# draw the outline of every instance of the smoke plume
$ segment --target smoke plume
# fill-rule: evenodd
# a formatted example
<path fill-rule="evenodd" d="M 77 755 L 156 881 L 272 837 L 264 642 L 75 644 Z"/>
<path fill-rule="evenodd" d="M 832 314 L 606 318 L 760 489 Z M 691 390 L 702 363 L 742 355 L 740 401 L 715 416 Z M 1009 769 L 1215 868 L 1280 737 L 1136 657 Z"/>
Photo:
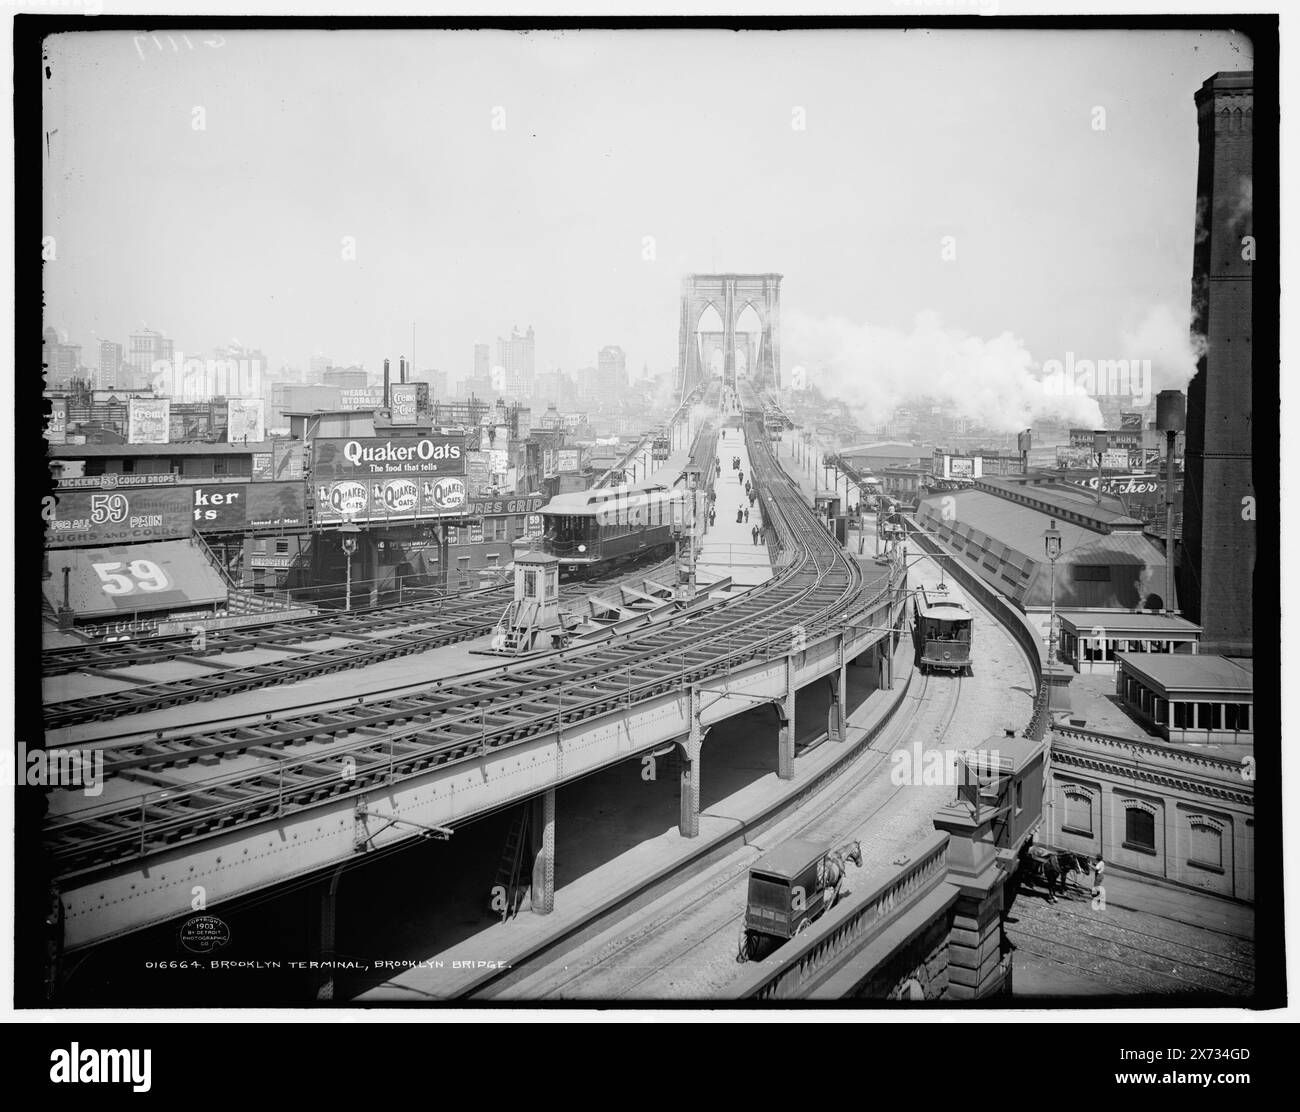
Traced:
<path fill-rule="evenodd" d="M 924 402 L 939 404 L 985 428 L 1006 433 L 1030 427 L 1038 418 L 1058 418 L 1081 427 L 1101 427 L 1101 413 L 1095 400 L 1085 395 L 1053 393 L 1045 388 L 1038 366 L 1020 340 L 1008 331 L 988 340 L 943 326 L 935 313 L 918 314 L 911 332 L 838 318 L 819 319 L 797 312 L 787 313 L 783 322 L 783 360 L 787 365 L 804 364 L 820 389 L 849 407 L 858 422 L 869 427 L 885 422 L 897 407 Z"/>
<path fill-rule="evenodd" d="M 1190 303 L 1175 310 L 1164 304 L 1153 307 L 1135 330 L 1124 334 L 1122 356 L 1131 360 L 1149 360 L 1151 368 L 1151 389 L 1153 393 L 1168 389 L 1184 391 L 1196 373 L 1198 362 L 1206 351 L 1206 339 L 1192 330 L 1192 307 Z"/>

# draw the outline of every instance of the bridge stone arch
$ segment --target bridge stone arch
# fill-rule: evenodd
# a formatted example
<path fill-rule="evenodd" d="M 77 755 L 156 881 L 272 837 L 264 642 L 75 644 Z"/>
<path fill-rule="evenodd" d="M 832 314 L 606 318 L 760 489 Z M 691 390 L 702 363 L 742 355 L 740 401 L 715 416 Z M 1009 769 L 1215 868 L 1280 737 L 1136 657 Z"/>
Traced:
<path fill-rule="evenodd" d="M 780 273 L 758 274 L 689 274 L 682 279 L 679 343 L 679 396 L 684 397 L 708 378 L 707 362 L 701 359 L 699 332 L 701 318 L 711 305 L 719 315 L 723 324 L 724 383 L 733 389 L 736 384 L 736 324 L 746 307 L 752 307 L 762 325 L 757 349 L 749 364 L 750 373 L 759 389 L 780 386 Z"/>

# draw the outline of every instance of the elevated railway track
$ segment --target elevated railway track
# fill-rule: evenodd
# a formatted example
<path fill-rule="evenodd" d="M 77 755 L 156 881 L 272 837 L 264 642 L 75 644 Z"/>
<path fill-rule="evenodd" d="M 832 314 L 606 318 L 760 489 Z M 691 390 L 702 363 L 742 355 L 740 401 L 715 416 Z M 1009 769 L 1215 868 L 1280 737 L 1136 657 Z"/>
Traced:
<path fill-rule="evenodd" d="M 483 768 L 544 738 L 587 730 L 632 729 L 631 720 L 644 708 L 677 701 L 702 682 L 723 683 L 736 671 L 788 664 L 798 647 L 843 635 L 845 622 L 894 604 L 887 589 L 866 595 L 861 571 L 817 522 L 792 483 L 778 468 L 763 435 L 761 407 L 746 402 L 746 423 L 765 519 L 774 531 L 779 554 L 776 574 L 766 584 L 707 609 L 594 648 L 568 650 L 352 707 L 295 714 L 248 725 L 117 744 L 105 749 L 106 800 L 88 808 L 80 798 L 55 800 L 45 824 L 45 843 L 63 888 L 105 892 L 98 882 L 115 876 L 118 891 L 153 858 L 182 863 L 211 839 L 224 846 L 241 837 L 248 855 L 252 836 L 284 839 L 285 824 L 328 817 L 336 831 L 343 816 L 364 808 L 368 792 L 392 800 L 417 799 L 430 778 L 449 770 Z M 142 925 L 123 910 L 113 926 L 81 926 L 71 945 Z M 300 857 L 258 883 L 271 883 L 322 865 Z M 587 762 L 622 759 L 616 746 Z M 191 765 L 213 774 L 195 781 Z M 420 837 L 408 828 L 400 838 Z"/>
<path fill-rule="evenodd" d="M 41 655 L 44 677 L 83 672 L 134 684 L 129 688 L 50 702 L 43 711 L 47 731 L 225 697 L 368 666 L 489 635 L 512 595 L 512 583 L 434 600 L 360 612 L 321 615 L 209 635 L 204 649 L 196 651 L 187 637 L 144 642 L 77 646 L 48 650 Z M 211 670 L 197 675 L 160 682 L 134 682 L 122 669 L 174 661 L 202 665 Z M 565 586 L 561 600 L 570 606 L 630 575 L 625 567 Z M 707 423 L 701 427 L 692 446 L 692 462 L 702 467 L 712 467 L 716 431 Z M 222 663 L 221 657 L 257 650 L 282 650 L 286 657 L 257 663 Z M 672 561 L 661 561 L 651 568 L 635 571 L 636 577 L 661 573 Z M 305 647 L 314 642 L 343 639 L 349 643 L 312 650 Z"/>

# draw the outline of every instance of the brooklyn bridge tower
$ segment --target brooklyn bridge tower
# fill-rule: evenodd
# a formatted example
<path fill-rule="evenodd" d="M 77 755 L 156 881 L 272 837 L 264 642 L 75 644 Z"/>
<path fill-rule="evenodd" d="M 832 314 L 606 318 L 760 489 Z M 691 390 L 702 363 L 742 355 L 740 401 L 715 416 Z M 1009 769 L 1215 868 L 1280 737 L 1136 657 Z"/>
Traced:
<path fill-rule="evenodd" d="M 720 375 L 727 386 L 734 388 L 740 375 L 746 375 L 758 389 L 780 387 L 780 345 L 779 338 L 780 274 L 690 274 L 682 280 L 677 394 L 682 398 L 712 375 Z"/>

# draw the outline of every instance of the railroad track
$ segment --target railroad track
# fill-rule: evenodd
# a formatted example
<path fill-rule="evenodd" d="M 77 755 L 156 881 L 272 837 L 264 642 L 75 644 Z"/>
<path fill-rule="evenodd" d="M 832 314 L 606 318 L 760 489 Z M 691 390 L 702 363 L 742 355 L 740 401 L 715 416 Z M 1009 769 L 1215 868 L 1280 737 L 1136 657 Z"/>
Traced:
<path fill-rule="evenodd" d="M 632 635 L 627 641 L 555 654 L 478 678 L 450 679 L 419 691 L 354 707 L 293 715 L 252 725 L 127 743 L 106 749 L 105 776 L 129 776 L 145 785 L 145 792 L 93 808 L 52 815 L 45 823 L 46 842 L 60 877 L 101 869 L 237 827 L 274 820 L 346 795 L 359 795 L 588 719 L 619 711 L 754 662 L 786 657 L 794 626 L 813 636 L 880 600 L 863 598 L 861 570 L 815 522 L 794 485 L 778 470 L 762 435 L 760 410 L 753 457 L 767 521 L 776 529 L 781 565 L 773 580 L 717 607 Z M 164 776 L 167 769 L 196 763 L 214 767 L 234 756 L 259 757 L 256 767 L 217 775 L 195 784 Z M 314 744 L 312 752 L 290 759 L 287 749 Z M 339 775 L 346 760 L 351 774 Z"/>
<path fill-rule="evenodd" d="M 84 723 L 101 722 L 169 707 L 237 695 L 266 687 L 290 684 L 428 651 L 490 634 L 513 593 L 513 585 L 487 589 L 454 599 L 395 608 L 403 613 L 368 615 L 350 623 L 333 616 L 305 627 L 282 622 L 264 637 L 246 636 L 232 643 L 223 642 L 201 654 L 172 646 L 147 659 L 129 658 L 115 663 L 117 667 L 168 660 L 178 660 L 209 664 L 213 672 L 166 682 L 140 684 L 123 690 L 49 703 L 43 711 L 47 731 Z M 615 584 L 618 577 L 645 578 L 662 573 L 672 561 L 661 561 L 649 567 L 565 585 L 561 600 L 570 606 Z M 222 665 L 207 658 L 253 649 L 277 649 L 293 655 L 266 663 L 238 666 Z M 354 643 L 313 652 L 294 650 L 313 641 L 345 637 Z M 373 630 L 406 626 L 384 636 Z M 114 678 L 102 665 L 93 673 Z"/>
<path fill-rule="evenodd" d="M 680 966 L 687 955 L 707 950 L 714 959 L 720 949 L 735 955 L 737 918 L 743 922 L 744 890 L 750 866 L 767 845 L 790 838 L 812 837 L 838 845 L 865 835 L 869 825 L 906 787 L 897 784 L 883 796 L 864 789 L 864 778 L 887 766 L 894 751 L 923 735 L 932 741 L 943 737 L 956 715 L 962 692 L 962 677 L 923 676 L 915 701 L 923 711 L 913 719 L 894 718 L 891 743 L 885 748 L 867 748 L 811 803 L 801 807 L 802 817 L 782 824 L 778 833 L 765 833 L 729 866 L 716 867 L 684 898 L 634 927 L 624 923 L 614 929 L 618 935 L 603 945 L 592 959 L 572 969 L 570 954 L 552 960 L 547 968 L 511 985 L 494 984 L 482 996 L 495 999 L 635 998 L 636 991 L 671 968 Z M 704 918 L 703 929 L 692 929 L 690 919 Z M 931 700 L 931 685 L 943 691 L 942 697 Z"/>
<path fill-rule="evenodd" d="M 44 709 L 45 728 L 51 730 L 230 696 L 359 668 L 489 635 L 514 591 L 512 583 L 423 603 L 380 608 L 366 612 L 322 615 L 210 636 L 206 649 L 194 651 L 188 638 L 168 638 L 167 643 L 129 642 L 114 646 L 90 645 L 48 650 L 41 656 L 45 677 L 81 671 L 128 681 L 129 676 L 115 676 L 111 669 L 177 660 L 209 666 L 210 673 L 50 703 Z M 667 559 L 648 569 L 610 571 L 579 583 L 565 583 L 561 601 L 572 605 L 624 578 L 652 577 L 673 564 Z M 278 660 L 234 667 L 218 663 L 221 655 L 261 649 L 281 650 L 294 655 Z M 692 447 L 692 459 L 712 467 L 714 432 L 708 423 L 701 428 Z M 353 643 L 312 652 L 294 651 L 312 642 L 342 638 Z"/>

